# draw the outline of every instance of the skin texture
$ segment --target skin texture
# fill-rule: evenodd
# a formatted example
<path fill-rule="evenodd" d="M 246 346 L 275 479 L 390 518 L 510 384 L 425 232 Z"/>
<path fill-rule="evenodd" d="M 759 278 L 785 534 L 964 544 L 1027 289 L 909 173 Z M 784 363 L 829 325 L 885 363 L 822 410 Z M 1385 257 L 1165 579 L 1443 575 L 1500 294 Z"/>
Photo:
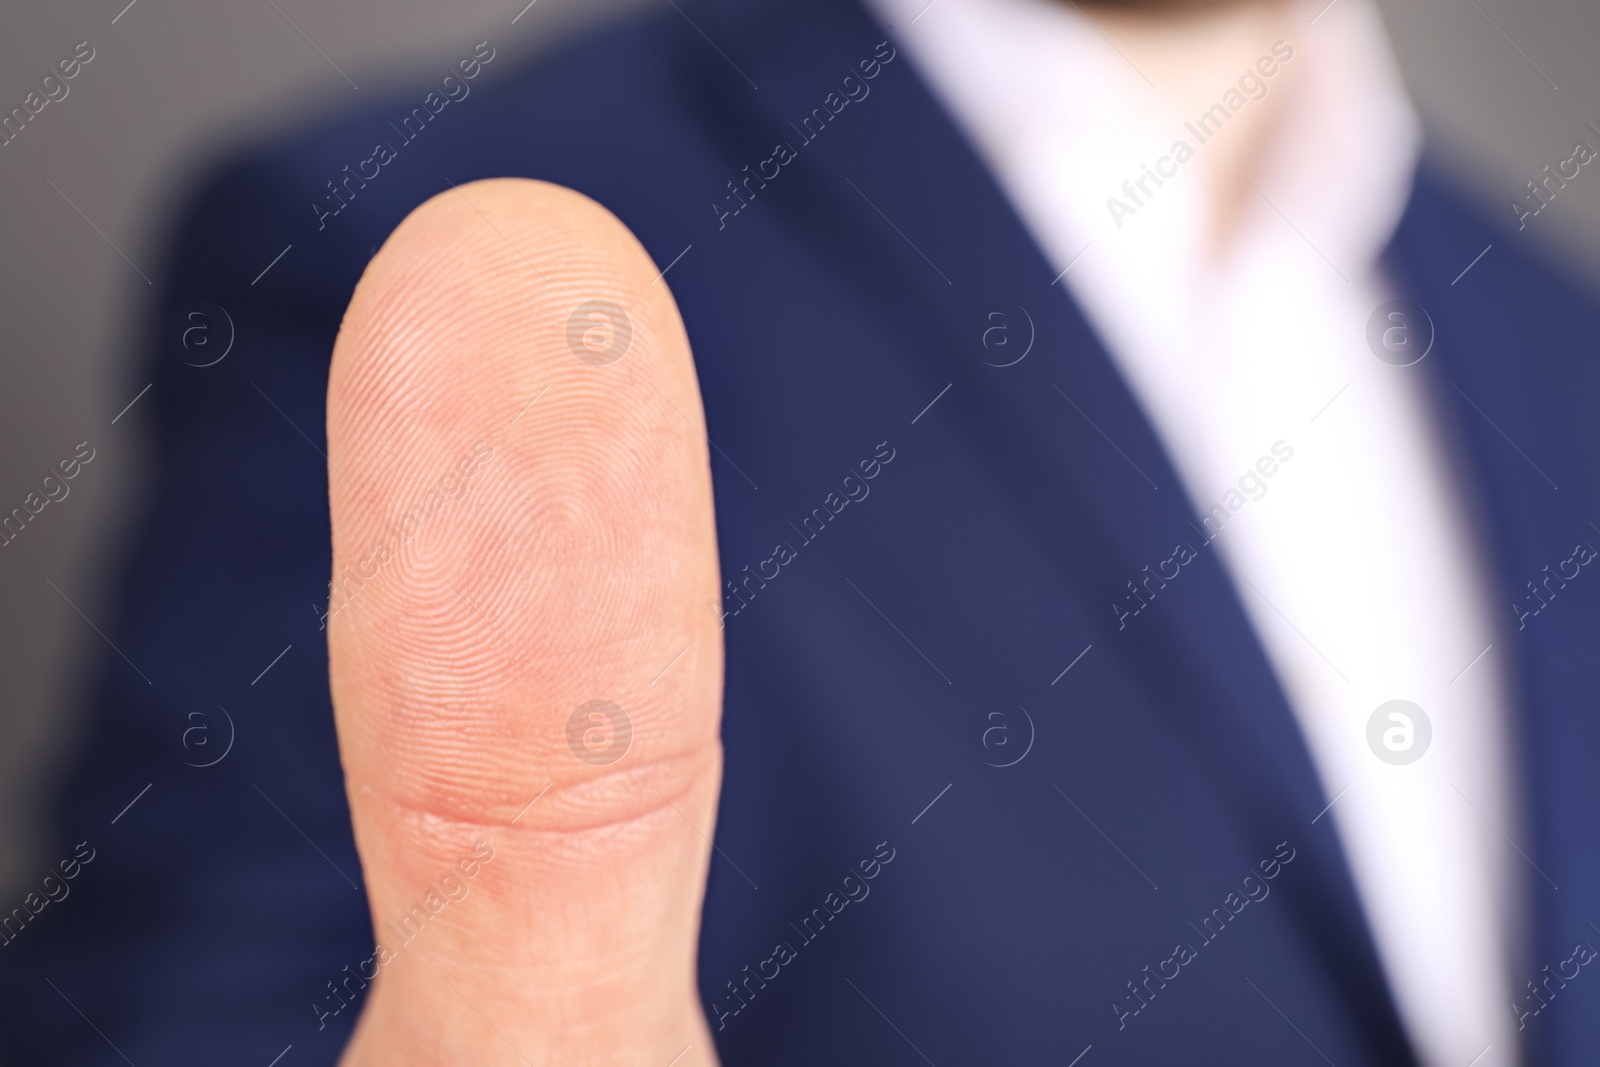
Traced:
<path fill-rule="evenodd" d="M 721 637 L 713 610 L 719 588 L 707 446 L 694 367 L 678 312 L 656 266 L 620 221 L 582 195 L 542 182 L 494 179 L 442 193 L 411 213 L 370 263 L 349 306 L 332 359 L 327 425 L 336 609 L 328 621 L 331 677 L 341 756 L 381 961 L 344 1065 L 568 1063 L 654 1065 L 714 1065 L 715 1055 L 694 987 L 695 947 L 720 777 Z M 632 326 L 624 355 L 602 362 L 626 332 L 573 311 L 597 298 L 622 307 Z M 628 715 L 632 733 L 583 720 L 569 732 L 573 710 L 592 700 L 612 701 Z M 605 763 L 612 742 L 626 753 Z"/>
<path fill-rule="evenodd" d="M 412 212 L 369 264 L 348 309 L 331 364 L 327 426 L 334 576 L 329 632 L 331 684 L 350 806 L 380 953 L 360 971 L 372 981 L 344 1067 L 470 1064 L 712 1065 L 717 1059 L 694 985 L 695 949 L 720 777 L 721 639 L 715 608 L 720 592 L 704 417 L 687 340 L 664 278 L 623 224 L 582 195 L 540 182 L 494 179 L 445 192 Z M 1283 33 L 1283 5 L 1189 3 L 1094 6 L 1085 12 L 1183 113 L 1196 110 Z M 1224 245 L 1289 86 L 1281 81 L 1269 98 L 1242 111 L 1207 154 L 1215 173 L 1217 234 Z M 628 726 L 578 716 L 574 709 L 600 699 L 623 709 Z M 604 311 L 578 312 L 597 299 L 621 309 L 626 325 Z"/>

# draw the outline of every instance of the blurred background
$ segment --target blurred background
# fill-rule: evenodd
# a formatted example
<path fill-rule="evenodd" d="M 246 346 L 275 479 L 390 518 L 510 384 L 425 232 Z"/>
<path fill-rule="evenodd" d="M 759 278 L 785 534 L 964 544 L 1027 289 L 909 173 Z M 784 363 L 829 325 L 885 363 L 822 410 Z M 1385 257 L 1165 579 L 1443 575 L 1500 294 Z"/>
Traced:
<path fill-rule="evenodd" d="M 148 380 L 138 363 L 155 329 L 148 304 L 174 212 L 202 173 L 223 151 L 438 72 L 477 41 L 491 39 L 498 53 L 491 79 L 601 22 L 660 2 L 651 0 L 453 0 L 449 5 L 412 0 L 245 0 L 224 4 L 185 0 L 33 0 L 0 13 L 0 114 L 8 113 L 85 40 L 94 57 L 0 154 L 0 339 L 0 514 L 10 514 L 80 442 L 89 441 L 95 459 L 0 554 L 0 693 L 0 893 L 33 879 L 51 780 L 72 741 L 88 666 L 109 651 L 95 627 L 147 478 L 144 422 L 137 402 Z M 1429 132 L 1433 158 L 1504 225 L 1516 226 L 1510 203 L 1543 168 L 1568 158 L 1579 139 L 1600 149 L 1600 5 L 1572 0 L 1380 0 L 1395 48 Z M 1534 242 L 1600 287 L 1600 177 L 1586 168 L 1517 238 Z"/>

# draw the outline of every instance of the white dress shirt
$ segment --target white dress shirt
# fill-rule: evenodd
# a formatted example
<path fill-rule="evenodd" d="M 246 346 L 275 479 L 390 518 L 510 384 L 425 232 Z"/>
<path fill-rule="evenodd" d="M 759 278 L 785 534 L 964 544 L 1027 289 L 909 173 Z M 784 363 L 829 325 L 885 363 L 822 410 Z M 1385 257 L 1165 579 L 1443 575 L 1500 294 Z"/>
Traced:
<path fill-rule="evenodd" d="M 1374 12 L 1366 0 L 1300 9 L 1282 41 L 1262 40 L 1256 78 L 1240 85 L 1243 69 L 1218 81 L 1212 122 L 1179 113 L 1072 3 L 1047 0 L 868 0 L 974 145 L 1108 348 L 1174 462 L 1188 497 L 1203 516 L 1222 503 L 1220 531 L 1201 552 L 1218 551 L 1296 716 L 1320 779 L 1401 1017 L 1428 1067 L 1492 1067 L 1519 1063 L 1512 1002 L 1521 936 L 1517 856 L 1499 832 L 1517 836 L 1503 721 L 1508 709 L 1497 617 L 1488 608 L 1481 559 L 1447 454 L 1411 370 L 1378 360 L 1366 342 L 1368 318 L 1392 296 L 1377 262 L 1405 206 L 1421 138 Z M 1213 252 L 1210 139 L 1229 137 L 1230 105 L 1259 106 L 1259 89 L 1290 95 L 1223 260 Z M 1431 744 L 1413 764 L 1391 765 L 1369 747 L 1368 722 L 1379 705 L 1398 698 L 1420 705 L 1432 726 Z M 1265 455 L 1273 475 L 1240 480 Z M 1135 617 L 1118 639 L 1139 640 Z"/>

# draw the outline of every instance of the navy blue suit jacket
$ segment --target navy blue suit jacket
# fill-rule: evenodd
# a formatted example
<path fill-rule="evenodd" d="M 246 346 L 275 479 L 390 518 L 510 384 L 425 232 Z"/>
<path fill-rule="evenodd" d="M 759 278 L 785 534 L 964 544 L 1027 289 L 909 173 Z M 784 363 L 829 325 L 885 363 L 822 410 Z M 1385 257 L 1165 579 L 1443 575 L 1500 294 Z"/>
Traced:
<path fill-rule="evenodd" d="M 725 778 L 698 965 L 707 1014 L 725 1064 L 1273 1062 L 1400 1065 L 1413 1062 L 1306 751 L 1280 688 L 1144 414 L 998 187 L 886 32 L 849 0 L 761 0 L 664 11 L 520 70 L 490 42 L 446 59 L 454 74 L 232 160 L 201 185 L 177 230 L 136 388 L 155 382 L 134 413 L 154 432 L 155 476 L 125 562 L 94 703 L 60 810 L 62 859 L 88 842 L 69 895 L 29 913 L 0 947 L 0 1041 L 17 1063 L 254 1064 L 333 1064 L 361 1005 L 348 976 L 374 944 L 336 755 L 321 618 L 330 566 L 323 391 L 340 315 L 366 262 L 407 212 L 451 183 L 515 174 L 578 188 L 616 212 L 664 268 L 691 337 L 708 414 L 726 613 Z M 1600 783 L 1591 766 L 1600 745 L 1600 580 L 1582 572 L 1534 600 L 1525 585 L 1599 536 L 1593 303 L 1423 174 L 1390 251 L 1396 277 L 1433 318 L 1435 348 L 1408 372 L 1427 380 L 1476 498 L 1505 619 L 1528 828 L 1503 852 L 1533 908 L 1527 979 L 1600 941 Z M 1531 1063 L 1585 1064 L 1600 1046 L 1600 979 L 1586 969 L 1521 1007 Z M 1128 584 L 1186 543 L 1197 555 L 1129 626 L 1118 625 Z"/>

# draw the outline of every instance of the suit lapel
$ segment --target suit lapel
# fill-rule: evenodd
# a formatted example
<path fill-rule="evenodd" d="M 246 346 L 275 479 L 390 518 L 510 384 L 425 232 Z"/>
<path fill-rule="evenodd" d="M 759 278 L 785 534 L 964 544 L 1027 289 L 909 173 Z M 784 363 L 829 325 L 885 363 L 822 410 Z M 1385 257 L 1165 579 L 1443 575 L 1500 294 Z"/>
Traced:
<path fill-rule="evenodd" d="M 1436 340 L 1429 373 L 1439 410 L 1460 445 L 1455 454 L 1480 496 L 1476 527 L 1490 550 L 1492 598 L 1505 630 L 1496 645 L 1514 682 L 1514 735 L 1520 759 L 1523 811 L 1520 825 L 1503 827 L 1504 861 L 1521 877 L 1532 943 L 1519 961 L 1519 996 L 1514 1005 L 1534 1064 L 1589 1064 L 1600 1041 L 1600 974 L 1582 960 L 1600 946 L 1600 854 L 1594 846 L 1600 823 L 1600 782 L 1592 766 L 1600 745 L 1600 717 L 1594 713 L 1600 682 L 1600 577 L 1580 561 L 1579 546 L 1600 548 L 1600 474 L 1597 470 L 1593 398 L 1600 389 L 1600 373 L 1592 357 L 1597 314 L 1593 302 L 1526 254 L 1518 235 L 1496 233 L 1457 204 L 1432 175 L 1423 174 L 1393 246 L 1394 266 L 1435 322 Z"/>
<path fill-rule="evenodd" d="M 1290 895 L 1305 942 L 1334 974 L 1351 1024 L 1372 1057 L 1400 1063 L 1409 1053 L 1329 819 L 1311 822 L 1327 804 L 1291 712 L 1156 434 L 1100 344 L 992 178 L 900 53 L 881 68 L 866 97 L 807 127 L 800 120 L 839 102 L 827 94 L 889 35 L 850 3 L 778 5 L 755 19 L 728 22 L 729 51 L 759 90 L 733 94 L 748 104 L 727 106 L 738 131 L 728 143 L 748 145 L 755 129 L 785 134 L 795 157 L 781 171 L 782 193 L 758 202 L 820 259 L 840 285 L 869 293 L 906 341 L 904 371 L 938 407 L 941 428 L 1009 499 L 1010 515 L 1055 562 L 1057 578 L 1081 604 L 1105 605 L 1066 644 L 1104 650 L 1145 682 L 1144 698 L 1224 798 L 1239 831 L 1254 839 L 1306 841 L 1307 871 Z M 1121 599 L 1180 544 L 1195 555 L 1176 578 L 1125 628 L 1112 603 Z M 1030 356 L 1007 368 L 984 341 L 998 324 L 1018 346 L 1031 337 Z"/>

